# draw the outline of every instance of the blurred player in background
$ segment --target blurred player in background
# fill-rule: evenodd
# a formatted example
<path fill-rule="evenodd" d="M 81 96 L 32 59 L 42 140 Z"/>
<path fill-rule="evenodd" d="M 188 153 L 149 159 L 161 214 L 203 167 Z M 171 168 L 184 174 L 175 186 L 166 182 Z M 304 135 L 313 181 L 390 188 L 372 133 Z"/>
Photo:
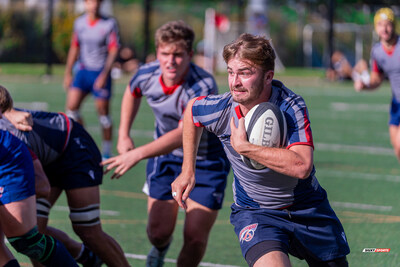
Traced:
<path fill-rule="evenodd" d="M 94 141 L 79 123 L 75 122 L 62 113 L 54 113 L 38 111 L 24 110 L 32 115 L 33 123 L 32 130 L 24 132 L 16 129 L 12 123 L 5 118 L 0 119 L 0 129 L 9 131 L 25 143 L 39 159 L 50 182 L 51 188 L 49 197 L 37 199 L 38 226 L 40 231 L 55 237 L 64 243 L 67 248 L 76 259 L 85 266 L 100 266 L 101 262 L 95 255 L 91 255 L 91 250 L 107 265 L 116 267 L 129 266 L 121 248 L 116 241 L 102 230 L 100 218 L 100 197 L 99 186 L 102 182 L 103 170 L 100 165 L 101 155 Z M 47 226 L 50 210 L 63 191 L 65 190 L 70 210 L 70 219 L 74 230 L 84 243 L 84 247 L 57 229 Z M 8 90 L 0 85 L 0 108 L 6 112 L 13 110 L 13 102 Z M 86 245 L 90 250 L 85 249 Z"/>
<path fill-rule="evenodd" d="M 64 78 L 64 87 L 67 91 L 66 114 L 78 122 L 83 123 L 80 108 L 84 99 L 89 93 L 93 93 L 102 131 L 102 154 L 104 158 L 110 158 L 112 150 L 112 122 L 109 112 L 110 108 L 109 106 L 111 95 L 112 80 L 110 74 L 112 66 L 117 56 L 119 47 L 119 34 L 116 19 L 103 16 L 99 13 L 100 5 L 103 0 L 85 0 L 86 13 L 80 17 L 76 19 L 70 47 L 67 60 Z M 77 59 L 79 62 L 79 69 L 73 79 L 73 67 Z"/>
<path fill-rule="evenodd" d="M 182 127 L 181 120 L 189 100 L 194 97 L 218 93 L 218 89 L 214 79 L 211 75 L 192 63 L 194 32 L 189 26 L 182 21 L 173 21 L 165 24 L 158 29 L 155 35 L 157 60 L 141 66 L 128 85 L 122 100 L 121 109 L 121 117 L 117 149 L 120 155 L 102 162 L 107 165 L 107 170 L 115 169 L 112 178 L 118 178 L 143 159 L 148 159 L 147 168 L 147 179 L 143 190 L 148 196 L 148 219 L 147 232 L 149 240 L 153 246 L 147 258 L 146 266 L 163 266 L 165 255 L 170 245 L 178 214 L 178 206 L 171 195 L 171 184 L 181 171 L 182 157 Z M 220 142 L 213 134 L 205 133 L 202 138 L 195 169 L 198 176 L 198 185 L 186 201 L 187 206 L 184 229 L 184 242 L 177 261 L 177 266 L 198 266 L 205 252 L 210 231 L 217 217 L 218 211 L 222 206 L 229 166 Z M 156 120 L 154 136 L 155 140 L 142 146 L 136 147 L 130 136 L 130 129 L 138 111 L 142 96 L 146 97 L 148 103 L 152 109 Z"/>
<path fill-rule="evenodd" d="M 183 141 L 184 157 L 182 172 L 172 185 L 172 192 L 181 207 L 186 208 L 186 201 L 196 182 L 198 176 L 193 167 L 195 163 L 198 144 L 203 128 L 217 135 L 224 145 L 225 151 L 232 166 L 235 180 L 233 186 L 235 203 L 231 207 L 231 221 L 240 242 L 243 256 L 250 266 L 291 266 L 288 253 L 301 259 L 305 259 L 310 266 L 348 266 L 346 258 L 349 249 L 342 225 L 330 206 L 325 190 L 319 185 L 313 163 L 313 141 L 307 107 L 302 97 L 289 90 L 280 81 L 274 80 L 275 53 L 269 41 L 262 37 L 243 33 L 236 41 L 224 47 L 223 56 L 227 66 L 230 92 L 221 95 L 195 98 L 188 103 L 184 118 L 183 127 Z M 247 139 L 244 117 L 252 107 L 263 102 L 269 102 L 278 106 L 284 112 L 287 123 L 287 135 L 286 146 L 282 148 L 265 147 L 251 144 Z M 260 170 L 250 168 L 241 160 L 241 155 L 254 160 L 268 167 Z"/>
<path fill-rule="evenodd" d="M 396 155 L 400 162 L 400 130 L 399 126 L 400 122 L 400 46 L 399 36 L 395 33 L 395 26 L 396 22 L 394 12 L 389 8 L 381 8 L 376 13 L 374 17 L 374 24 L 375 30 L 381 41 L 372 47 L 371 56 L 372 67 L 370 82 L 364 82 L 361 80 L 356 80 L 354 83 L 354 87 L 356 91 L 371 90 L 379 87 L 386 77 L 389 79 L 392 91 L 392 97 L 389 124 L 390 139 Z"/>
<path fill-rule="evenodd" d="M 364 59 L 360 59 L 354 67 L 354 69 L 348 60 L 343 53 L 339 51 L 335 51 L 332 55 L 331 59 L 333 67 L 327 69 L 326 74 L 327 79 L 331 81 L 342 80 L 353 80 L 355 81 L 360 79 L 366 82 L 369 82 L 370 76 L 368 72 L 368 63 Z"/>
<path fill-rule="evenodd" d="M 36 219 L 35 182 L 34 170 L 31 156 L 27 148 L 23 143 L 10 133 L 5 131 L 0 130 L 0 237 L 0 266 L 15 267 L 19 265 L 8 248 L 4 245 L 4 234 L 17 252 L 21 253 L 38 261 L 46 266 L 69 267 L 78 266 L 75 261 L 68 252 L 62 243 L 50 236 L 44 235 L 38 232 Z M 6 109 L 0 109 L 0 118 L 2 118 L 2 113 Z"/>

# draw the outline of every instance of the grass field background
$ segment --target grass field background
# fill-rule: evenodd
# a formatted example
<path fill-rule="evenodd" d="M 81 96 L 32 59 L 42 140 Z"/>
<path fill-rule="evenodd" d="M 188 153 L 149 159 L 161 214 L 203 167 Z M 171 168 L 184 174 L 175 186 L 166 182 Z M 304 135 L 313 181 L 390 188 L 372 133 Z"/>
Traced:
<path fill-rule="evenodd" d="M 391 95 L 388 83 L 384 83 L 378 91 L 356 94 L 350 82 L 326 82 L 322 70 L 289 69 L 284 73 L 277 73 L 276 77 L 284 82 L 286 86 L 303 96 L 308 105 L 315 146 L 314 158 L 318 180 L 327 191 L 332 205 L 344 226 L 351 249 L 348 259 L 351 266 L 399 266 L 400 232 L 400 207 L 399 203 L 400 175 L 399 164 L 392 151 L 389 139 L 387 122 L 389 105 Z M 141 191 L 145 176 L 145 161 L 143 161 L 118 180 L 111 180 L 110 175 L 106 175 L 101 189 L 101 203 L 103 228 L 121 244 L 132 266 L 144 266 L 143 258 L 151 248 L 146 235 L 146 197 Z M 13 96 L 17 106 L 44 108 L 50 111 L 64 111 L 65 93 L 62 87 L 63 66 L 55 66 L 53 77 L 42 76 L 45 67 L 41 65 L 27 65 L 1 64 L 0 84 L 8 88 Z M 229 178 L 224 205 L 213 228 L 202 266 L 247 266 L 242 257 L 237 239 L 229 222 L 230 206 L 232 202 L 232 173 Z M 142 100 L 142 106 L 131 131 L 137 146 L 152 140 L 153 116 L 146 102 Z M 63 194 L 51 212 L 50 225 L 60 228 L 76 238 L 71 229 L 65 198 Z M 114 122 L 114 148 L 116 140 L 122 94 L 129 79 L 127 75 L 115 81 L 112 103 L 112 115 Z M 100 133 L 98 121 L 94 106 L 93 100 L 90 96 L 85 102 L 82 110 L 87 129 L 100 145 Z M 173 242 L 167 255 L 168 261 L 176 259 L 182 244 L 182 233 L 184 213 L 180 212 Z M 220 91 L 227 91 L 226 74 L 221 74 L 216 76 Z M 362 253 L 363 248 L 390 248 L 390 253 Z M 293 266 L 307 266 L 305 262 L 291 257 Z M 25 256 L 17 256 L 22 266 L 31 266 Z M 175 266 L 174 262 L 166 262 L 165 266 Z"/>

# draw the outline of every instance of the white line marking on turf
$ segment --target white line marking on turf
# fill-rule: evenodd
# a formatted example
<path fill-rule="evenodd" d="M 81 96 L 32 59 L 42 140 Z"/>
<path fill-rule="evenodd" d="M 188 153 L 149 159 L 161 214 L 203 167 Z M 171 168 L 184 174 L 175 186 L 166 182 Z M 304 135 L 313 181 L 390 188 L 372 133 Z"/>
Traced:
<path fill-rule="evenodd" d="M 377 104 L 357 103 L 359 104 L 352 103 L 336 102 L 332 102 L 331 104 L 331 108 L 336 111 L 369 111 L 388 112 L 389 110 L 389 105 L 387 104 Z"/>
<path fill-rule="evenodd" d="M 394 153 L 392 148 L 377 147 L 368 146 L 352 145 L 334 144 L 320 143 L 316 143 L 315 145 L 318 150 L 334 151 L 338 152 L 357 153 L 362 153 L 378 155 L 387 155 L 394 156 Z"/>
<path fill-rule="evenodd" d="M 49 106 L 47 102 L 15 102 L 14 105 L 15 107 L 28 109 L 35 110 L 47 111 Z"/>
<path fill-rule="evenodd" d="M 400 176 L 383 174 L 376 174 L 357 172 L 342 171 L 323 169 L 325 168 L 318 168 L 317 171 L 317 176 L 326 175 L 327 175 L 335 177 L 344 178 L 348 179 L 348 178 L 365 180 L 376 181 L 383 181 L 399 183 L 400 181 Z"/>
<path fill-rule="evenodd" d="M 386 211 L 388 212 L 392 210 L 392 206 L 384 206 L 368 204 L 357 203 L 341 202 L 331 202 L 332 206 L 344 208 L 350 208 L 364 210 L 384 211 Z"/>
<path fill-rule="evenodd" d="M 107 210 L 100 210 L 100 214 L 104 215 L 113 216 L 119 216 L 120 214 L 120 212 L 119 211 Z M 69 211 L 69 207 L 65 206 L 54 206 L 53 209 L 59 211 Z"/>
<path fill-rule="evenodd" d="M 200 266 L 211 267 L 239 267 L 241 266 L 232 265 L 228 265 L 218 264 L 206 262 L 202 262 L 198 265 Z M 128 258 L 143 260 L 146 260 L 147 256 L 148 255 L 141 255 L 137 254 L 125 253 L 125 256 Z M 175 259 L 171 259 L 167 258 L 163 260 L 166 262 L 172 263 L 176 263 L 176 261 Z"/>

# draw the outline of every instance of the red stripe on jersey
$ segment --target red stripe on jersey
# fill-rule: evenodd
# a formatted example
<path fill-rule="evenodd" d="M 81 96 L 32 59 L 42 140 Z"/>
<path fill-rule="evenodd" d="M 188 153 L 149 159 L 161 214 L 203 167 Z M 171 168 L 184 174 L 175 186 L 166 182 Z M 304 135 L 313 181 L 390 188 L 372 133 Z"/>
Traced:
<path fill-rule="evenodd" d="M 306 143 L 314 148 L 312 133 L 310 125 L 310 122 L 307 115 L 306 109 L 304 107 L 304 129 L 307 141 Z"/>
<path fill-rule="evenodd" d="M 111 32 L 110 37 L 109 36 L 110 40 L 110 41 L 108 45 L 108 51 L 115 49 L 118 49 L 119 48 L 117 40 L 117 37 L 115 32 Z"/>
<path fill-rule="evenodd" d="M 235 107 L 235 111 L 238 118 L 238 119 L 242 119 L 240 118 L 244 117 L 242 113 L 239 105 Z"/>
<path fill-rule="evenodd" d="M 178 87 L 183 84 L 184 80 L 183 80 L 177 84 L 169 87 L 165 85 L 162 79 L 162 74 L 159 79 L 159 81 L 165 94 L 168 95 L 169 95 L 173 94 Z"/>
<path fill-rule="evenodd" d="M 132 92 L 131 90 L 131 94 L 134 98 L 138 98 L 142 97 L 142 93 L 140 88 L 138 87 L 136 87 Z"/>
<path fill-rule="evenodd" d="M 78 47 L 79 47 L 79 42 L 77 34 L 75 32 L 72 34 L 71 45 L 71 46 Z"/>
<path fill-rule="evenodd" d="M 379 70 L 376 60 L 373 60 L 372 65 L 372 71 L 377 73 L 381 73 L 383 72 Z"/>
<path fill-rule="evenodd" d="M 70 135 L 72 128 L 71 129 L 72 125 L 71 122 L 69 118 L 65 113 L 59 112 L 59 114 L 63 115 L 65 118 L 67 124 L 66 128 L 67 126 L 67 135 L 65 140 L 64 145 L 62 150 L 64 151 L 67 146 L 69 141 Z"/>
<path fill-rule="evenodd" d="M 38 159 L 37 155 L 32 151 L 34 150 L 31 150 L 28 146 L 28 149 L 32 158 L 32 160 L 34 160 Z"/>

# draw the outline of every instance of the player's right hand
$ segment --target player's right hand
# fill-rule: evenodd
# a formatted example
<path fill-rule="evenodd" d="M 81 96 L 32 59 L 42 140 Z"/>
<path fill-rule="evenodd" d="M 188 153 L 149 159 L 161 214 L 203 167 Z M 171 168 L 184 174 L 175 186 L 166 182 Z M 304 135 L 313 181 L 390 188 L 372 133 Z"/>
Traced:
<path fill-rule="evenodd" d="M 129 136 L 125 137 L 123 137 L 120 135 L 119 134 L 117 145 L 117 150 L 119 154 L 122 154 L 135 148 L 134 142 L 133 141 Z"/>
<path fill-rule="evenodd" d="M 68 73 L 67 72 L 64 76 L 63 86 L 65 91 L 67 92 L 69 89 L 72 83 L 72 79 L 73 79 L 72 75 Z"/>
<path fill-rule="evenodd" d="M 195 185 L 195 178 L 194 173 L 192 174 L 186 174 L 182 172 L 175 180 L 171 185 L 172 192 L 171 192 L 173 197 L 180 207 L 184 209 L 187 209 L 186 201 L 189 197 L 190 192 L 192 191 Z"/>

